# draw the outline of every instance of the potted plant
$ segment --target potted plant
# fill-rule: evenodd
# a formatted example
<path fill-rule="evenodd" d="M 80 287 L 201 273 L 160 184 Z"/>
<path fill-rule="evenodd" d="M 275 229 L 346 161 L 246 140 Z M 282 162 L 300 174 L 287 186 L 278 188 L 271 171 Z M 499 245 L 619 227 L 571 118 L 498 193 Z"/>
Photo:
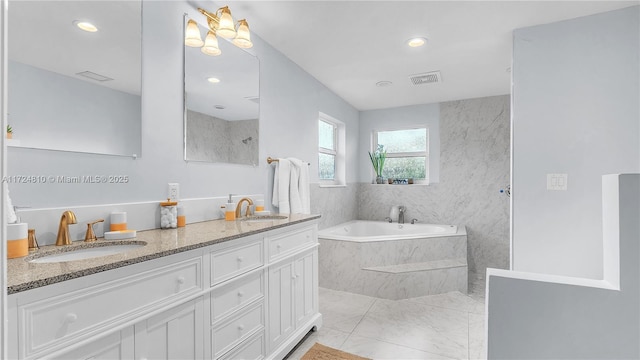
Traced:
<path fill-rule="evenodd" d="M 382 176 L 383 169 L 386 158 L 386 152 L 383 145 L 378 145 L 376 150 L 373 153 L 369 152 L 369 154 L 374 170 L 376 174 L 376 184 L 383 184 L 384 180 Z"/>
<path fill-rule="evenodd" d="M 11 126 L 9 125 L 7 125 L 6 132 L 6 138 L 8 139 L 12 139 L 12 135 L 13 131 Z"/>

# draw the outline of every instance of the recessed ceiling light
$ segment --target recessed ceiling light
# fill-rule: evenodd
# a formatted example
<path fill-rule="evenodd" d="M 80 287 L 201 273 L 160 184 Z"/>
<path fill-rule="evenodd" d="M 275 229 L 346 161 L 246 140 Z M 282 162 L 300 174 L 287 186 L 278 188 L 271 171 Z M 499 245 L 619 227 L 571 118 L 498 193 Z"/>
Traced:
<path fill-rule="evenodd" d="M 207 79 L 210 83 L 214 83 L 215 84 L 220 82 L 220 79 L 213 77 L 211 77 Z"/>
<path fill-rule="evenodd" d="M 89 22 L 77 20 L 76 20 L 72 23 L 76 26 L 82 30 L 89 32 L 97 32 L 98 30 L 98 28 L 96 26 Z"/>
<path fill-rule="evenodd" d="M 380 81 L 375 84 L 378 87 L 387 87 L 392 85 L 393 83 L 390 81 Z"/>
<path fill-rule="evenodd" d="M 408 46 L 413 47 L 418 47 L 422 46 L 426 43 L 427 39 L 422 37 L 415 37 L 417 38 L 412 38 L 408 40 L 406 42 Z"/>

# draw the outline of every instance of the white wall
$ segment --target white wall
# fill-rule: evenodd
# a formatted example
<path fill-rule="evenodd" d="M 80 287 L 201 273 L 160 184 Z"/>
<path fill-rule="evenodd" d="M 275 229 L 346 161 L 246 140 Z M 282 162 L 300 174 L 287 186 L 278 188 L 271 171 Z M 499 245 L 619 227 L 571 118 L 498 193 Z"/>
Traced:
<path fill-rule="evenodd" d="M 14 205 L 37 207 L 52 207 L 78 205 L 160 200 L 166 197 L 168 182 L 180 182 L 180 198 L 196 198 L 231 194 L 268 194 L 273 170 L 266 162 L 266 157 L 297 157 L 311 163 L 311 182 L 317 182 L 317 118 L 320 111 L 346 123 L 347 139 L 347 181 L 355 182 L 357 169 L 355 162 L 358 128 L 358 112 L 352 107 L 253 33 L 254 47 L 251 51 L 260 59 L 260 161 L 257 167 L 225 164 L 191 163 L 183 161 L 183 96 L 182 79 L 183 13 L 188 12 L 195 19 L 204 23 L 204 18 L 185 1 L 144 1 L 143 8 L 142 155 L 140 159 L 18 148 L 8 148 L 9 175 L 65 175 L 74 176 L 87 174 L 110 175 L 129 175 L 130 181 L 126 184 L 9 184 Z"/>
<path fill-rule="evenodd" d="M 140 153 L 141 148 L 140 142 L 141 134 L 140 120 L 141 112 L 141 100 L 140 96 L 109 88 L 95 82 L 86 81 L 13 61 L 9 61 L 8 86 L 10 90 L 9 97 L 9 122 L 14 132 L 14 139 L 20 140 L 20 146 L 131 156 Z"/>
<path fill-rule="evenodd" d="M 439 183 L 440 156 L 440 109 L 439 104 L 435 104 L 415 105 L 395 108 L 364 111 L 360 113 L 360 128 L 359 135 L 360 143 L 358 148 L 359 182 L 371 183 L 375 176 L 367 151 L 371 151 L 371 144 L 372 134 L 374 130 L 388 130 L 398 128 L 418 126 L 422 127 L 427 126 L 429 133 L 429 179 L 431 183 Z"/>
<path fill-rule="evenodd" d="M 640 122 L 639 99 L 640 57 L 639 6 L 581 18 L 516 30 L 514 34 L 512 122 L 513 134 L 513 204 L 512 244 L 514 270 L 601 279 L 603 275 L 600 184 L 602 174 L 640 171 Z M 568 173 L 568 191 L 546 191 L 547 173 Z"/>
<path fill-rule="evenodd" d="M 638 359 L 640 355 L 640 242 L 640 223 L 640 174 L 604 175 L 602 190 L 603 206 L 602 217 L 606 224 L 604 245 L 614 253 L 615 260 L 607 263 L 612 273 L 619 272 L 619 285 L 616 276 L 607 277 L 603 280 L 580 279 L 555 275 L 527 273 L 490 269 L 488 273 L 487 311 L 488 321 L 488 359 Z"/>

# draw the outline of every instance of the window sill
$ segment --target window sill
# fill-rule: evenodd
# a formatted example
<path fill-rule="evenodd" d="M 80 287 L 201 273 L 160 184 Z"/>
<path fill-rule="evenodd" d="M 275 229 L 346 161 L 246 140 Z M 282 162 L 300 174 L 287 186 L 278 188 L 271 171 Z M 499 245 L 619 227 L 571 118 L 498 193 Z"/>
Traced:
<path fill-rule="evenodd" d="M 427 186 L 432 185 L 428 183 L 424 183 L 404 184 L 387 184 L 389 183 L 381 184 L 369 183 L 369 185 L 376 186 L 380 186 L 399 187 L 408 187 L 423 186 Z"/>

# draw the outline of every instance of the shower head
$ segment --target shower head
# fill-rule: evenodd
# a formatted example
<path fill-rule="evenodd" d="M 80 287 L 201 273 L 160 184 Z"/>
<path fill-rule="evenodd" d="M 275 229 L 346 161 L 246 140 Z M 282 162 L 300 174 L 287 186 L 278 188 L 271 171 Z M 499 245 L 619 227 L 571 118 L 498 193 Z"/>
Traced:
<path fill-rule="evenodd" d="M 244 139 L 241 141 L 245 144 L 246 144 L 250 141 L 252 141 L 252 137 L 249 137 Z"/>

